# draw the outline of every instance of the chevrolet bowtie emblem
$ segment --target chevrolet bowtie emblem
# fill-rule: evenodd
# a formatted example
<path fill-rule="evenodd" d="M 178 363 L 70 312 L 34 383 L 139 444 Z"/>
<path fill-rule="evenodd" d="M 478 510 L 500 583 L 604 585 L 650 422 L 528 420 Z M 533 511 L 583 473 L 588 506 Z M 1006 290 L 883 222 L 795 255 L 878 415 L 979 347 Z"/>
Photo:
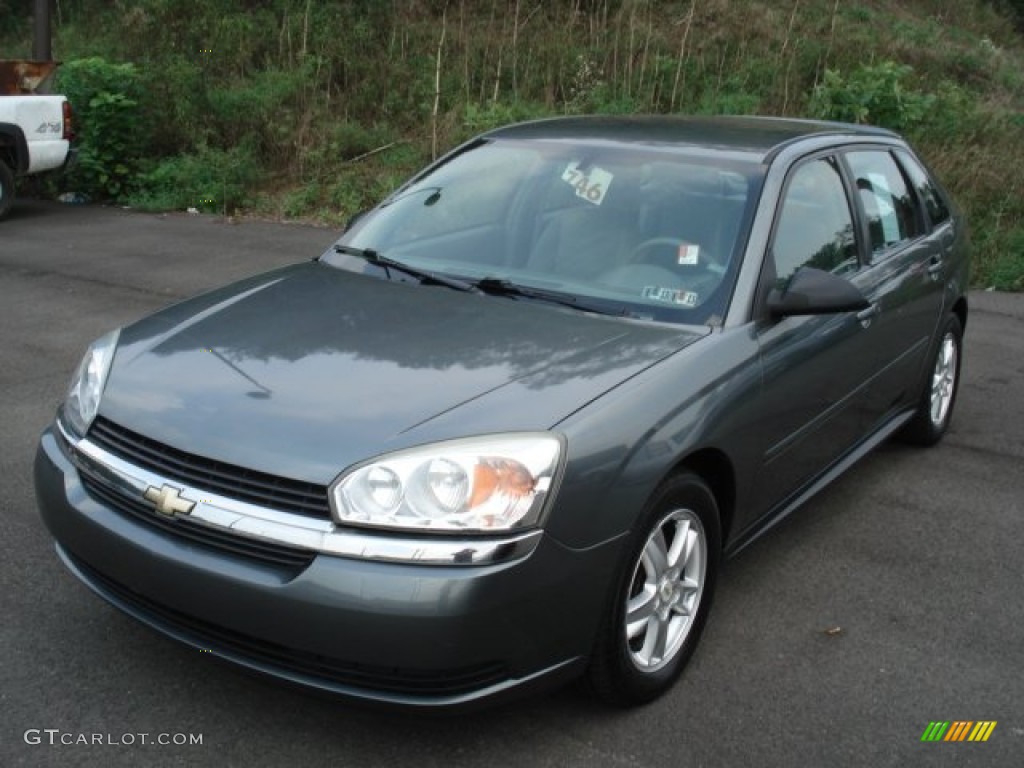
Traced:
<path fill-rule="evenodd" d="M 153 503 L 157 512 L 168 517 L 173 517 L 177 515 L 188 515 L 195 506 L 195 502 L 183 498 L 179 495 L 180 491 L 173 487 L 165 484 L 159 489 L 153 486 L 148 487 L 144 494 L 144 498 Z"/>

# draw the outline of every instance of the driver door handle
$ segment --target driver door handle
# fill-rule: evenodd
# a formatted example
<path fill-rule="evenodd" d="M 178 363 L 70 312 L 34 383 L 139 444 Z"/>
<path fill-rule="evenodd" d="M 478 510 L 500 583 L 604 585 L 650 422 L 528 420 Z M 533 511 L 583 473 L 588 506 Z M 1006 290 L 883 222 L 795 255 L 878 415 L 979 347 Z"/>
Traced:
<path fill-rule="evenodd" d="M 872 303 L 870 306 L 857 313 L 857 318 L 863 327 L 865 328 L 869 327 L 874 317 L 880 314 L 880 309 L 877 303 Z"/>

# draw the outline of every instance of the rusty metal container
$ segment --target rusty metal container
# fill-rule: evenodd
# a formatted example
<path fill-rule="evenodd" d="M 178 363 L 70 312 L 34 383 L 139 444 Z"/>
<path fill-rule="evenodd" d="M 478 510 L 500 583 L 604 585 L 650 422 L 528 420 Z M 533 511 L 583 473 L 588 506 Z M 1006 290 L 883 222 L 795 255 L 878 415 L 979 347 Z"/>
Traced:
<path fill-rule="evenodd" d="M 46 93 L 58 66 L 60 62 L 52 61 L 8 60 L 0 60 L 0 95 L 20 95 L 36 93 Z"/>

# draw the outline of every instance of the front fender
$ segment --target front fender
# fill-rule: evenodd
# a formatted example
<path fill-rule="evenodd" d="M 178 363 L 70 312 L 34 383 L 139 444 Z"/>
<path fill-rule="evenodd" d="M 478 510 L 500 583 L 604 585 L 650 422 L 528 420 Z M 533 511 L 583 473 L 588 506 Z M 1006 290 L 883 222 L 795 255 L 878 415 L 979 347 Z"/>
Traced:
<path fill-rule="evenodd" d="M 567 546 L 583 549 L 621 536 L 631 530 L 658 485 L 696 453 L 714 449 L 734 466 L 756 466 L 758 445 L 743 433 L 745 404 L 753 403 L 762 382 L 756 341 L 748 328 L 717 331 L 682 350 L 588 405 L 557 427 L 567 437 L 569 461 L 555 503 L 544 528 Z"/>

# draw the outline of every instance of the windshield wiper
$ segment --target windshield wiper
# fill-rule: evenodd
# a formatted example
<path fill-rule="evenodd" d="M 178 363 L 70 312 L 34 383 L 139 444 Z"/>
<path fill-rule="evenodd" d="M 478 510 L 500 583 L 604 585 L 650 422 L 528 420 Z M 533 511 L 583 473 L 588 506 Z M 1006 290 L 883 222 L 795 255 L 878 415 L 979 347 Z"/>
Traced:
<path fill-rule="evenodd" d="M 488 294 L 504 296 L 519 297 L 543 301 L 573 308 L 577 310 L 612 315 L 623 314 L 623 311 L 613 311 L 608 308 L 581 302 L 579 298 L 568 294 L 521 285 L 504 278 L 492 277 L 485 277 L 472 283 L 476 288 Z"/>
<path fill-rule="evenodd" d="M 390 270 L 395 270 L 419 279 L 421 284 L 428 284 L 439 285 L 456 290 L 468 292 L 480 292 L 474 284 L 429 271 L 419 269 L 387 257 L 372 248 L 361 248 L 337 243 L 334 247 L 335 252 L 351 255 L 361 258 L 374 265 L 382 268 L 390 280 Z"/>

